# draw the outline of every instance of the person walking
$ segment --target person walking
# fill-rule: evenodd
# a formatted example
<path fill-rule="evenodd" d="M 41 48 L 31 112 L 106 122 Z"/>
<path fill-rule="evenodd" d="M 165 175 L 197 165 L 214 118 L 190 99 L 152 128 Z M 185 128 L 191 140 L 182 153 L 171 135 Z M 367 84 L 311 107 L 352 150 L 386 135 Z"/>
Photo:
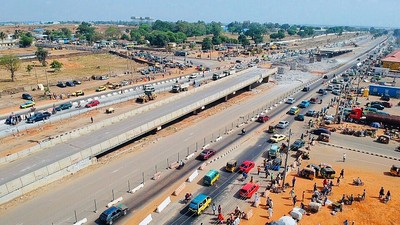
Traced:
<path fill-rule="evenodd" d="M 339 179 L 340 178 L 344 178 L 344 169 L 342 169 L 340 173 Z"/>
<path fill-rule="evenodd" d="M 212 205 L 213 216 L 214 215 L 215 215 L 216 210 L 216 206 L 214 202 Z"/>
<path fill-rule="evenodd" d="M 269 170 L 267 168 L 265 169 L 266 177 L 267 179 L 270 174 Z"/>
<path fill-rule="evenodd" d="M 91 123 L 95 122 L 94 121 L 93 117 L 91 117 Z"/>
<path fill-rule="evenodd" d="M 366 194 L 366 190 L 365 188 L 361 197 L 362 200 L 365 200 Z"/>
<path fill-rule="evenodd" d="M 346 153 L 343 153 L 343 162 L 347 161 L 346 160 Z"/>
<path fill-rule="evenodd" d="M 222 209 L 220 204 L 218 207 L 218 214 L 221 214 L 222 213 Z"/>
<path fill-rule="evenodd" d="M 297 202 L 297 196 L 296 194 L 293 198 L 293 206 L 295 206 Z"/>
<path fill-rule="evenodd" d="M 305 196 L 305 191 L 303 191 L 302 194 L 302 202 L 304 202 Z"/>
<path fill-rule="evenodd" d="M 385 192 L 383 187 L 382 186 L 379 192 L 379 198 L 382 199 L 384 195 Z"/>
<path fill-rule="evenodd" d="M 294 176 L 293 175 L 292 184 L 293 189 L 295 186 L 296 181 L 296 177 Z"/>
<path fill-rule="evenodd" d="M 314 183 L 313 191 L 316 192 L 317 190 L 317 185 L 318 184 Z"/>
<path fill-rule="evenodd" d="M 273 210 L 270 206 L 268 209 L 269 214 L 268 219 L 271 219 L 273 214 Z"/>
<path fill-rule="evenodd" d="M 337 186 L 340 186 L 340 177 L 338 177 L 337 180 Z"/>
<path fill-rule="evenodd" d="M 349 225 L 347 218 L 344 222 L 344 225 Z"/>
<path fill-rule="evenodd" d="M 257 169 L 257 175 L 259 175 L 261 171 L 261 166 L 258 166 Z"/>
<path fill-rule="evenodd" d="M 295 192 L 293 187 L 290 192 L 290 198 L 293 199 L 295 195 Z"/>
<path fill-rule="evenodd" d="M 271 174 L 271 182 L 272 182 L 274 178 L 274 174 L 272 172 Z"/>

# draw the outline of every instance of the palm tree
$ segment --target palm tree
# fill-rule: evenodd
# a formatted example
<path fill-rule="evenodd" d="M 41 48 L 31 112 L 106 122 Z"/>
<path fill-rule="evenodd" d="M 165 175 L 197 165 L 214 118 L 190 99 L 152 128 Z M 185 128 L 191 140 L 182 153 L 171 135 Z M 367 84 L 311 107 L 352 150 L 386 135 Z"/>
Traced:
<path fill-rule="evenodd" d="M 4 33 L 6 32 L 1 31 L 0 34 L 0 38 L 3 43 L 4 39 L 8 36 Z"/>

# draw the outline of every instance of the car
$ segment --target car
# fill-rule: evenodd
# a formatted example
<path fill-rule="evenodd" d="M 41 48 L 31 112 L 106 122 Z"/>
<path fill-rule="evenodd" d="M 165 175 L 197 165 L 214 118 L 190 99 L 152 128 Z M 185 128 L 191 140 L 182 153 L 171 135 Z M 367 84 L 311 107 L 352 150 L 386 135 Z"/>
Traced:
<path fill-rule="evenodd" d="M 328 77 L 329 76 L 325 75 L 324 74 L 323 79 L 328 79 Z"/>
<path fill-rule="evenodd" d="M 333 121 L 334 119 L 334 115 L 333 115 L 328 114 L 324 116 L 324 120 L 328 120 Z"/>
<path fill-rule="evenodd" d="M 33 99 L 33 98 L 30 94 L 26 93 L 23 93 L 22 95 L 22 99 L 28 100 L 32 101 Z"/>
<path fill-rule="evenodd" d="M 318 102 L 319 98 L 318 97 L 315 97 L 311 98 L 309 102 L 312 104 L 316 104 Z"/>
<path fill-rule="evenodd" d="M 122 204 L 117 205 L 119 206 L 112 206 L 104 211 L 101 215 L 100 214 L 99 220 L 104 223 L 110 225 L 114 222 L 121 217 L 126 215 L 128 210 L 128 207 Z"/>
<path fill-rule="evenodd" d="M 58 81 L 57 86 L 57 87 L 64 88 L 66 87 L 66 84 L 64 82 L 60 81 Z"/>
<path fill-rule="evenodd" d="M 336 95 L 340 95 L 340 91 L 341 93 L 340 89 L 333 89 L 332 92 L 332 94 Z"/>
<path fill-rule="evenodd" d="M 388 102 L 385 102 L 383 101 L 378 103 L 380 104 L 386 108 L 391 108 L 392 107 L 392 103 Z"/>
<path fill-rule="evenodd" d="M 305 143 L 305 141 L 301 139 L 297 139 L 290 147 L 290 150 L 295 151 L 299 150 L 300 148 L 304 147 Z"/>
<path fill-rule="evenodd" d="M 307 111 L 306 116 L 313 117 L 316 113 L 316 111 L 311 109 Z"/>
<path fill-rule="evenodd" d="M 64 84 L 66 84 L 66 86 L 73 87 L 75 86 L 75 83 L 72 81 L 68 81 Z"/>
<path fill-rule="evenodd" d="M 77 80 L 73 80 L 72 82 L 76 85 L 80 85 L 81 83 L 81 81 Z"/>
<path fill-rule="evenodd" d="M 306 100 L 304 100 L 297 106 L 300 108 L 307 108 L 310 104 L 310 102 Z"/>
<path fill-rule="evenodd" d="M 271 136 L 269 141 L 273 143 L 277 143 L 286 139 L 286 135 L 280 134 L 275 134 Z"/>
<path fill-rule="evenodd" d="M 293 104 L 295 102 L 295 98 L 288 98 L 286 102 L 288 104 Z"/>
<path fill-rule="evenodd" d="M 379 110 L 383 110 L 385 107 L 383 105 L 379 104 L 371 104 L 370 106 L 371 108 L 375 108 Z"/>
<path fill-rule="evenodd" d="M 106 89 L 106 87 L 104 86 L 100 86 L 96 89 L 96 93 L 97 92 L 105 91 Z"/>
<path fill-rule="evenodd" d="M 206 160 L 210 158 L 212 156 L 216 154 L 216 151 L 212 149 L 206 149 L 204 150 L 199 154 L 198 159 L 202 160 Z"/>
<path fill-rule="evenodd" d="M 241 172 L 244 173 L 242 172 L 248 173 L 255 167 L 255 163 L 252 161 L 245 161 L 240 165 L 239 170 L 239 172 Z"/>
<path fill-rule="evenodd" d="M 48 112 L 36 112 L 35 114 L 29 117 L 28 117 L 26 122 L 28 123 L 32 123 L 40 121 L 50 119 L 48 118 L 52 115 Z"/>
<path fill-rule="evenodd" d="M 305 118 L 304 114 L 300 114 L 296 115 L 294 119 L 298 121 L 304 121 L 305 119 Z"/>
<path fill-rule="evenodd" d="M 305 87 L 301 90 L 304 92 L 308 92 L 310 89 L 310 87 Z"/>
<path fill-rule="evenodd" d="M 260 185 L 257 183 L 250 182 L 246 184 L 239 190 L 239 195 L 243 198 L 248 199 L 252 198 L 253 194 L 257 193 L 258 189 L 259 191 Z"/>
<path fill-rule="evenodd" d="M 285 128 L 288 126 L 289 126 L 289 122 L 287 121 L 281 121 L 275 126 L 278 128 L 284 129 Z"/>
<path fill-rule="evenodd" d="M 260 115 L 257 120 L 258 122 L 262 122 L 263 123 L 269 120 L 271 118 L 269 116 L 265 115 Z"/>
<path fill-rule="evenodd" d="M 98 105 L 101 103 L 97 100 L 94 100 L 90 102 L 85 105 L 86 108 L 90 108 Z"/>
<path fill-rule="evenodd" d="M 56 107 L 55 108 L 56 111 L 62 111 L 60 110 L 70 109 L 72 107 L 72 103 L 68 102 L 69 103 L 64 103 Z"/>
<path fill-rule="evenodd" d="M 74 92 L 70 95 L 75 96 L 83 96 L 84 94 L 85 93 L 81 90 L 79 90 Z"/>
<path fill-rule="evenodd" d="M 300 111 L 301 110 L 297 107 L 291 107 L 289 111 L 288 110 L 288 114 L 293 115 L 295 115 L 299 113 Z"/>
<path fill-rule="evenodd" d="M 322 89 L 319 89 L 317 92 L 317 93 L 322 94 L 324 94 L 322 93 L 326 90 Z"/>
<path fill-rule="evenodd" d="M 121 87 L 122 86 L 125 86 L 129 85 L 129 81 L 124 80 L 120 82 Z"/>
<path fill-rule="evenodd" d="M 155 87 L 151 85 L 147 84 L 145 85 L 143 85 L 143 89 L 144 91 L 155 92 Z"/>
<path fill-rule="evenodd" d="M 331 132 L 330 131 L 324 128 L 317 128 L 319 129 L 315 129 L 310 132 L 315 135 L 320 135 L 322 133 L 329 134 L 330 136 Z"/>
<path fill-rule="evenodd" d="M 19 106 L 21 107 L 19 108 L 23 109 L 35 106 L 35 102 L 33 101 L 27 101 Z"/>
<path fill-rule="evenodd" d="M 383 96 L 379 99 L 385 101 L 390 101 L 390 96 L 384 95 L 386 96 Z"/>
<path fill-rule="evenodd" d="M 191 74 L 189 77 L 189 79 L 193 79 L 197 78 L 197 74 Z"/>

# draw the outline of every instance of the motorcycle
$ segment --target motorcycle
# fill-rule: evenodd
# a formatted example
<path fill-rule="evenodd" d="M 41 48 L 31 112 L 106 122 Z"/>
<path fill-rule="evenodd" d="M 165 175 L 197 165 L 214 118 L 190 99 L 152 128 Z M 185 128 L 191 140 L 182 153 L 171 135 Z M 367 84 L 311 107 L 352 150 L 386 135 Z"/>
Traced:
<path fill-rule="evenodd" d="M 246 130 L 243 128 L 241 132 L 242 132 L 242 135 L 246 134 Z"/>
<path fill-rule="evenodd" d="M 185 199 L 184 200 L 185 204 L 186 204 L 191 201 L 192 197 L 192 194 L 190 193 L 186 193 L 185 195 Z"/>

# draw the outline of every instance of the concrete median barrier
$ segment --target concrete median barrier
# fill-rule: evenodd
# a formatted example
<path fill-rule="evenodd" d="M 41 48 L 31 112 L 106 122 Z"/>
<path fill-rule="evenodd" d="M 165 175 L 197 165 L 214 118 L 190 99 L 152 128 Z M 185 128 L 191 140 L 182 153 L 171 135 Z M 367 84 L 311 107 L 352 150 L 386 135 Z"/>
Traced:
<path fill-rule="evenodd" d="M 189 177 L 187 181 L 190 182 L 191 182 L 199 175 L 198 170 L 195 170 Z"/>
<path fill-rule="evenodd" d="M 142 183 L 133 189 L 129 191 L 129 192 L 133 194 L 134 193 L 138 191 L 139 190 L 144 187 L 144 183 Z"/>
<path fill-rule="evenodd" d="M 152 216 L 150 213 L 149 215 L 145 217 L 146 218 L 142 220 L 139 224 L 140 225 L 146 225 L 150 224 L 150 223 L 152 220 Z"/>
<path fill-rule="evenodd" d="M 156 208 L 156 212 L 159 213 L 163 211 L 171 202 L 171 200 L 169 196 Z"/>
<path fill-rule="evenodd" d="M 114 205 L 122 201 L 123 199 L 123 197 L 120 197 L 112 201 L 107 204 L 107 208 L 109 208 Z"/>
<path fill-rule="evenodd" d="M 185 182 L 181 184 L 178 188 L 174 190 L 173 194 L 174 196 L 178 196 L 183 190 L 186 186 L 186 183 Z"/>
<path fill-rule="evenodd" d="M 185 159 L 188 160 L 194 157 L 194 155 L 196 154 L 192 153 L 188 155 L 188 157 L 187 155 Z"/>
<path fill-rule="evenodd" d="M 204 170 L 206 168 L 207 164 L 205 162 L 203 163 L 199 166 L 200 171 L 201 170 Z"/>
<path fill-rule="evenodd" d="M 77 223 L 72 224 L 75 225 L 80 225 L 84 224 L 88 221 L 87 218 L 85 218 L 81 220 L 76 222 Z"/>
<path fill-rule="evenodd" d="M 161 178 L 161 172 L 158 172 L 154 174 L 152 178 L 153 180 L 157 180 Z"/>
<path fill-rule="evenodd" d="M 171 169 L 175 169 L 179 166 L 179 162 L 174 162 L 170 164 L 169 167 Z"/>

